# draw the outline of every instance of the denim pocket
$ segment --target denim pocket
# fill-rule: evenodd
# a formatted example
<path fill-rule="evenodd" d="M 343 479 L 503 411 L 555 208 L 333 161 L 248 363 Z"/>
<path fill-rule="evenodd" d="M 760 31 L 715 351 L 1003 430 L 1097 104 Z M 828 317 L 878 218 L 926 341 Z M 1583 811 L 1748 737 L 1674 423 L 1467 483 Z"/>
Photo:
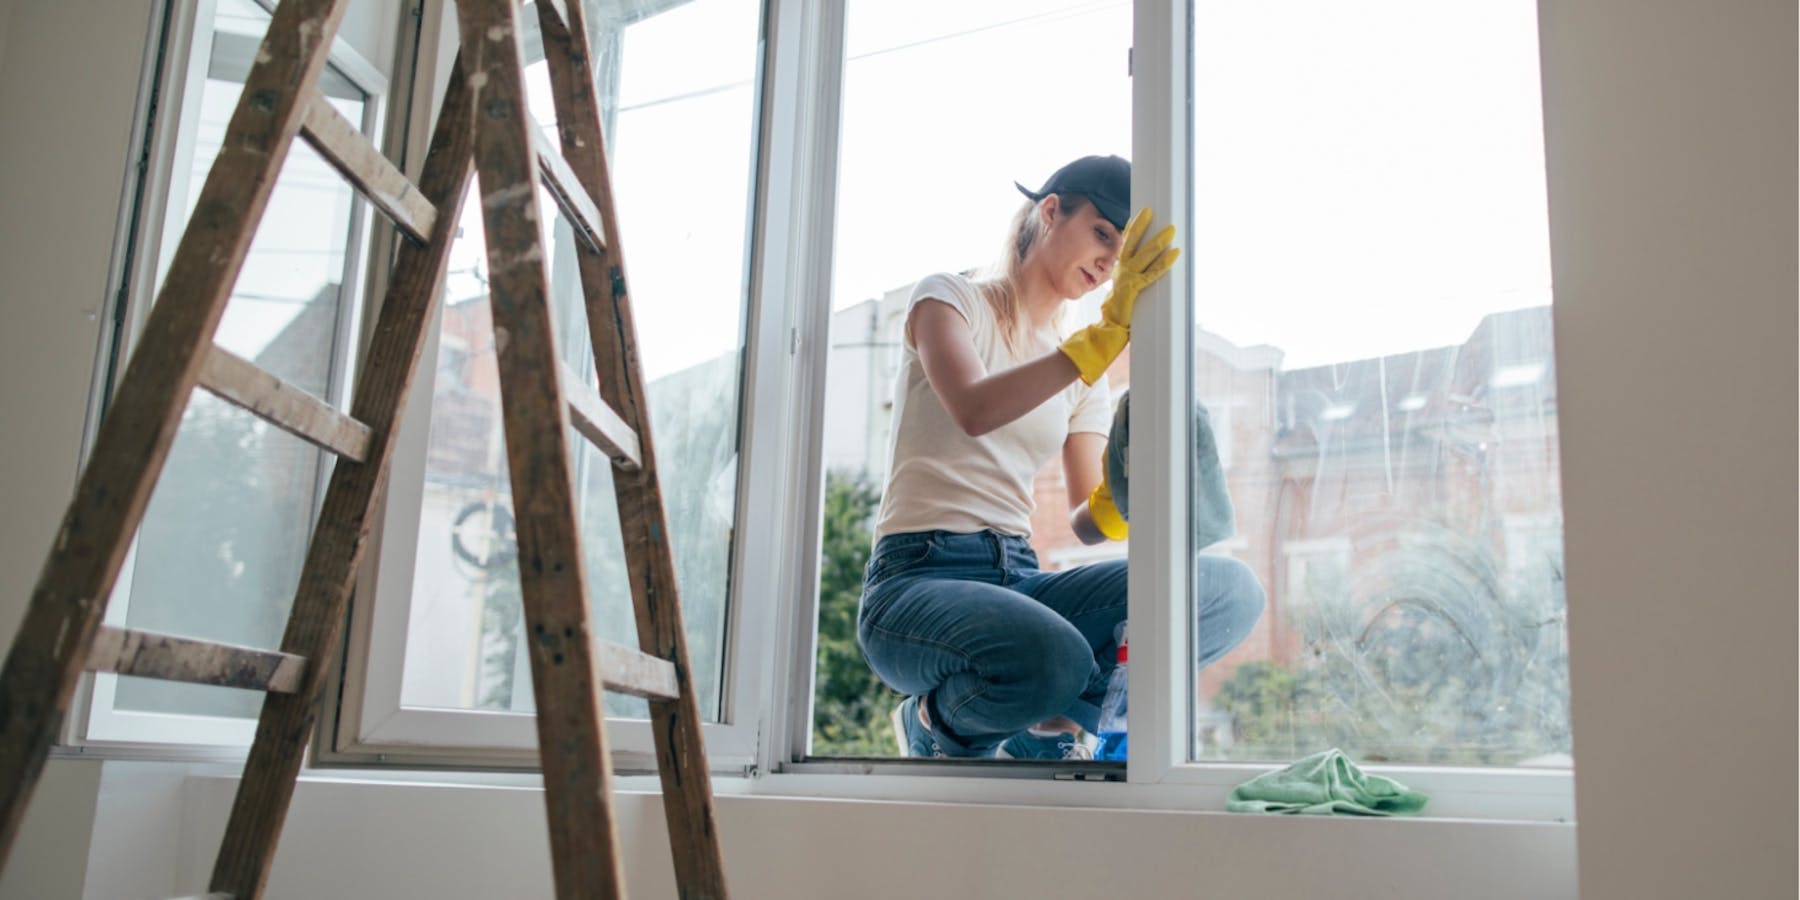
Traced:
<path fill-rule="evenodd" d="M 895 544 L 883 548 L 879 548 L 870 565 L 867 580 L 871 582 L 886 578 L 910 568 L 923 564 L 932 556 L 936 539 L 926 538 L 920 540 Z"/>

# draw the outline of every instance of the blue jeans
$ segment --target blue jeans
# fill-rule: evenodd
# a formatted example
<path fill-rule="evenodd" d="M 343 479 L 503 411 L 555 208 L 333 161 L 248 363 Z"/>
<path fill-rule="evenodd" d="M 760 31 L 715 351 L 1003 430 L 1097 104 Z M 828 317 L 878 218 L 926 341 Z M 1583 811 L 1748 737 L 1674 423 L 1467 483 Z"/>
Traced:
<path fill-rule="evenodd" d="M 1039 571 L 1036 555 L 1024 538 L 986 531 L 968 534 L 936 531 L 890 535 L 878 541 L 867 567 L 858 620 L 858 640 L 874 673 L 895 690 L 923 698 L 943 750 L 951 756 L 986 756 L 1006 738 L 1041 721 L 1061 715 L 1097 732 L 1099 709 L 1116 656 L 1115 627 L 1126 618 L 1127 561 L 1111 560 L 1054 572 Z M 1224 655 L 1247 636 L 1264 608 L 1265 592 L 1249 567 L 1232 558 L 1201 555 L 1195 560 L 1196 664 L 1201 668 Z"/>

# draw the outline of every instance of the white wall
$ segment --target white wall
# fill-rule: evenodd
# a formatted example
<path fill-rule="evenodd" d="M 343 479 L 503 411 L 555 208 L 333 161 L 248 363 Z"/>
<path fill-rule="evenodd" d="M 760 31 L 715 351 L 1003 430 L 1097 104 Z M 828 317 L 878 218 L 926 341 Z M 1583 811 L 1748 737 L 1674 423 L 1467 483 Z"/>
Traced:
<path fill-rule="evenodd" d="M 94 827 L 103 766 L 99 761 L 52 760 L 43 773 L 4 870 L 0 870 L 0 900 L 46 900 L 82 897 L 90 851 L 94 848 Z"/>
<path fill-rule="evenodd" d="M 0 439 L 6 464 L 0 467 L 5 540 L 0 540 L 0 638 L 9 644 L 73 488 L 102 317 L 109 310 L 108 275 L 127 168 L 136 95 L 154 3 L 149 0 L 22 0 L 11 5 L 0 67 L 0 163 L 0 298 L 6 321 L 0 335 Z"/>
<path fill-rule="evenodd" d="M 1555 264 L 1582 898 L 1794 897 L 1795 891 L 1796 464 L 1794 6 L 1770 0 L 1696 5 L 1680 0 L 1600 0 L 1541 4 Z M 1190 895 L 1196 882 L 1229 896 L 1574 897 L 1574 838 L 1566 826 L 1264 820 L 1222 816 L 849 803 L 723 797 L 719 814 L 730 876 L 739 897 L 916 896 L 918 868 L 1002 896 L 1065 896 L 1092 889 L 1144 896 Z M 10 638 L 71 488 L 92 362 L 118 203 L 149 0 L 24 0 L 0 23 L 0 122 L 42 124 L 0 131 L 0 408 L 5 541 L 0 541 L 0 637 Z M 547 859 L 537 798 L 528 790 L 307 785 L 300 789 L 272 882 L 274 896 L 533 896 L 547 892 Z M 230 783 L 137 764 L 52 761 L 0 887 L 0 897 L 109 896 L 128 862 L 157 862 L 180 889 L 196 890 L 223 819 Z M 626 796 L 630 867 L 645 897 L 668 893 L 657 804 Z M 108 826 L 118 809 L 137 817 L 179 803 L 177 836 Z"/>
<path fill-rule="evenodd" d="M 13 8 L 18 0 L 0 0 L 0 65 L 4 62 L 9 22 L 11 18 Z"/>
<path fill-rule="evenodd" d="M 73 486 L 108 290 L 109 268 L 127 174 L 137 91 L 156 2 L 149 0 L 0 0 L 0 122 L 0 212 L 0 424 L 0 523 L 0 641 L 9 646 Z M 103 770 L 97 761 L 52 761 L 45 770 L 0 883 L 0 897 L 65 898 L 81 896 Z"/>
<path fill-rule="evenodd" d="M 1540 2 L 1559 384 L 1582 897 L 1587 899 L 1796 896 L 1796 128 L 1795 5 L 1787 0 L 1695 4 L 1684 0 Z"/>
<path fill-rule="evenodd" d="M 721 796 L 717 806 L 723 851 L 732 896 L 746 900 L 902 900 L 926 893 L 944 897 L 1223 897 L 1244 898 L 1360 897 L 1558 900 L 1575 897 L 1572 827 L 1552 824 L 1462 824 L 1452 829 L 1426 822 L 1274 819 L 1221 814 L 1125 813 L 1096 810 L 979 807 Z M 541 897 L 552 893 L 541 795 L 536 790 L 495 788 L 480 791 L 428 785 L 349 785 L 314 782 L 301 786 L 269 884 L 269 899 L 333 897 Z M 619 796 L 631 897 L 672 897 L 675 893 L 659 797 L 628 792 Z M 202 823 L 192 856 L 182 859 L 177 889 L 202 888 L 236 783 L 226 777 L 191 781 L 191 813 Z M 89 893 L 88 900 L 112 900 L 113 895 Z"/>

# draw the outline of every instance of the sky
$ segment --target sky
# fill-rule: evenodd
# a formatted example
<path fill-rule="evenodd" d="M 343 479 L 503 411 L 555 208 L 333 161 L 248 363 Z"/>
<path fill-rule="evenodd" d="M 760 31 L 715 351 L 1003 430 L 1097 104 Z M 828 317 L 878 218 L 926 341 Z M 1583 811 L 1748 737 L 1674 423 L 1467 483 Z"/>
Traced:
<path fill-rule="evenodd" d="M 1192 221 L 1179 223 L 1197 325 L 1239 345 L 1275 345 L 1288 369 L 1462 342 L 1486 313 L 1549 303 L 1550 285 L 1534 6 L 1525 0 L 1375 0 L 1351 5 L 1332 0 L 1201 0 L 1195 4 Z M 1012 181 L 1036 187 L 1063 161 L 1094 152 L 1130 156 L 1130 4 L 1124 0 L 848 0 L 833 275 L 825 290 L 834 309 L 849 306 L 935 272 L 987 265 L 997 255 L 1010 214 L 1021 201 Z M 616 195 L 647 373 L 653 379 L 729 352 L 741 341 L 759 2 L 751 0 L 696 0 L 627 27 L 612 161 Z M 451 267 L 450 299 L 480 294 L 479 230 L 471 204 Z M 228 328 L 242 342 L 276 331 L 285 305 L 270 303 L 259 324 L 239 314 Z M 541 74 L 531 94 L 541 119 L 552 116 Z"/>
<path fill-rule="evenodd" d="M 1195 3 L 1192 223 L 1177 223 L 1190 266 L 1196 324 L 1241 345 L 1269 344 L 1282 349 L 1289 369 L 1462 342 L 1486 313 L 1548 303 L 1550 285 L 1534 6 L 1528 2 L 1289 1 Z M 841 308 L 933 272 L 986 264 L 997 255 L 1009 214 L 1020 201 L 1012 180 L 1036 187 L 1060 163 L 1091 152 L 1130 156 L 1129 3 L 891 3 L 851 0 L 833 304 Z"/>

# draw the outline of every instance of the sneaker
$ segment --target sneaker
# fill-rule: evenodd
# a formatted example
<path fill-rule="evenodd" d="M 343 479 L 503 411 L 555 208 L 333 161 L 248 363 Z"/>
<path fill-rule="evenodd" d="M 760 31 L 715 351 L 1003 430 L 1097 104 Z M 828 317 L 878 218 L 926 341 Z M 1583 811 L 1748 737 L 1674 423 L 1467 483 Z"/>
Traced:
<path fill-rule="evenodd" d="M 1094 747 L 1088 742 L 1093 739 L 1089 735 L 1065 732 L 1052 734 L 1042 734 L 1027 730 L 1013 735 L 1001 744 L 996 753 L 996 758 L 1023 760 L 1094 760 Z"/>
<path fill-rule="evenodd" d="M 919 706 L 921 698 L 908 695 L 890 714 L 899 755 L 905 757 L 942 757 L 946 756 L 927 724 L 925 710 Z"/>

